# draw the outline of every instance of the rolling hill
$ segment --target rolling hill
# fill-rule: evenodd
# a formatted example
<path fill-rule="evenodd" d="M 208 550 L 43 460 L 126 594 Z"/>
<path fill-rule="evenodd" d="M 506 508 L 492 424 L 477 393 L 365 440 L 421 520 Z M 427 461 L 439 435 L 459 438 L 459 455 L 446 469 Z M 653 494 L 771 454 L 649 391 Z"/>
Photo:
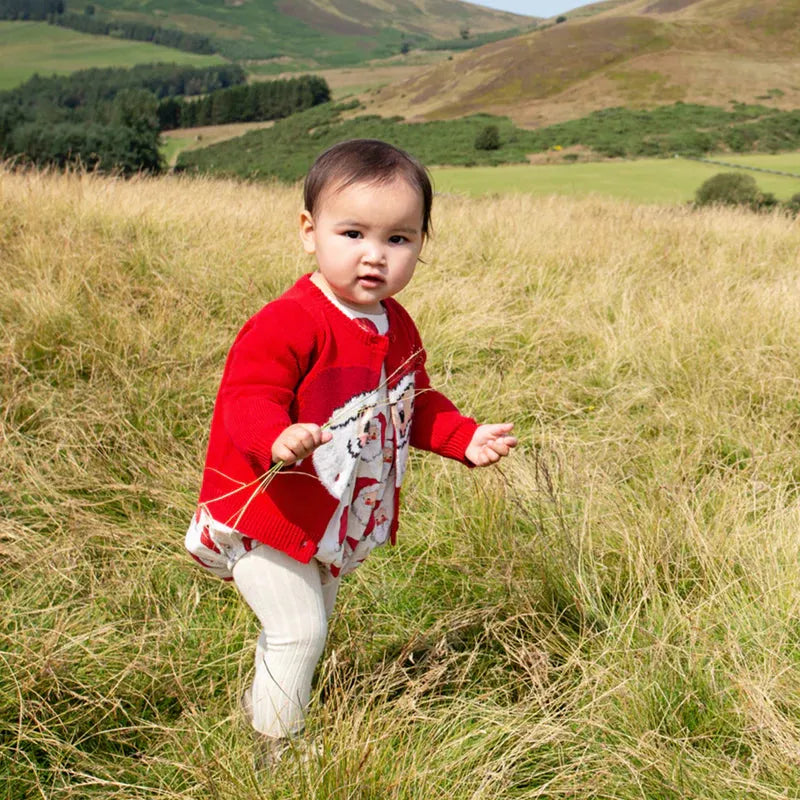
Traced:
<path fill-rule="evenodd" d="M 141 21 L 209 36 L 223 56 L 235 59 L 274 60 L 276 68 L 289 64 L 309 67 L 351 64 L 397 53 L 406 41 L 409 46 L 440 40 L 449 40 L 506 30 L 520 30 L 534 24 L 535 18 L 492 10 L 457 0 L 224 0 L 103 0 L 92 3 L 96 14 L 132 21 Z M 69 7 L 80 12 L 89 3 L 78 0 Z"/>
<path fill-rule="evenodd" d="M 64 74 L 95 67 L 131 67 L 139 64 L 165 62 L 201 66 L 225 63 L 219 55 L 198 55 L 144 42 L 138 42 L 103 36 L 93 36 L 40 22 L 16 22 L 0 21 L 0 91 L 14 88 L 35 74 L 46 76 L 53 74 Z"/>
<path fill-rule="evenodd" d="M 767 100 L 780 108 L 800 107 L 800 0 L 629 0 L 625 2 L 601 3 L 559 24 L 483 46 L 440 63 L 403 82 L 374 91 L 366 99 L 368 109 L 379 114 L 401 114 L 411 119 L 446 119 L 480 111 L 509 115 L 519 124 L 532 127 L 573 118 L 601 108 L 616 106 L 643 108 L 680 101 L 719 105 Z"/>

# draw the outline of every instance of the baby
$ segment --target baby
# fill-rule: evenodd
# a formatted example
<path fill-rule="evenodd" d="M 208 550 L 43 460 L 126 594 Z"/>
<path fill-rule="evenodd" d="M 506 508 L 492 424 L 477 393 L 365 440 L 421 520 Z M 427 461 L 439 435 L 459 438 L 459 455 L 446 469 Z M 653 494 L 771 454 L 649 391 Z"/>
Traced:
<path fill-rule="evenodd" d="M 399 498 L 410 446 L 429 450 L 472 466 L 487 466 L 506 456 L 517 443 L 509 423 L 479 425 L 431 387 L 425 368 L 425 352 L 413 320 L 394 298 L 412 278 L 431 225 L 432 187 L 425 168 L 409 154 L 383 141 L 362 139 L 342 142 L 321 153 L 306 176 L 299 234 L 306 252 L 315 256 L 317 268 L 253 316 L 239 332 L 228 355 L 213 416 L 198 509 L 186 535 L 186 547 L 206 569 L 234 583 L 263 626 L 257 645 L 254 679 L 243 700 L 255 731 L 275 746 L 303 730 L 315 667 L 321 655 L 340 579 L 363 562 L 372 549 L 394 539 L 398 525 Z"/>

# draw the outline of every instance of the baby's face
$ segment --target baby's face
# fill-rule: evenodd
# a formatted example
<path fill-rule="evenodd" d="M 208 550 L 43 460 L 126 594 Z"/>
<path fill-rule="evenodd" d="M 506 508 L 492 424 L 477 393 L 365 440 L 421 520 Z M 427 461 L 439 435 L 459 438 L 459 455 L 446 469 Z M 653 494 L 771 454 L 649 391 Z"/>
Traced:
<path fill-rule="evenodd" d="M 423 202 L 419 192 L 401 177 L 384 184 L 356 183 L 340 189 L 333 187 L 322 192 L 313 218 L 306 210 L 301 216 L 301 237 L 306 252 L 315 254 L 318 266 L 317 283 L 326 291 L 333 293 L 340 301 L 369 313 L 380 311 L 380 301 L 401 291 L 411 279 L 424 241 L 422 230 Z"/>

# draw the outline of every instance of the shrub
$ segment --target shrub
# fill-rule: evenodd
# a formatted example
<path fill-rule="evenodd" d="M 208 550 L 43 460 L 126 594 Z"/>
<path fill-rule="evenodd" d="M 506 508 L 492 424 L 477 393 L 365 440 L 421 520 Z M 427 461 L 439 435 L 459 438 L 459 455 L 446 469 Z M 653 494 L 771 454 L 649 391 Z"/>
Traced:
<path fill-rule="evenodd" d="M 773 194 L 761 192 L 753 176 L 738 172 L 729 172 L 718 174 L 706 180 L 696 192 L 695 201 L 696 206 L 719 205 L 746 206 L 754 210 L 772 209 L 778 202 Z"/>
<path fill-rule="evenodd" d="M 79 164 L 87 169 L 105 172 L 117 172 L 127 175 L 143 172 L 158 173 L 163 167 L 157 144 L 157 132 L 142 124 L 132 126 L 119 124 L 112 125 L 61 123 L 46 126 L 38 123 L 27 123 L 14 129 L 11 139 L 13 151 L 19 155 L 22 162 L 42 166 L 64 167 Z"/>
<path fill-rule="evenodd" d="M 499 128 L 494 124 L 484 126 L 477 134 L 474 143 L 475 149 L 487 151 L 492 150 L 497 150 L 500 146 L 500 139 Z"/>
<path fill-rule="evenodd" d="M 609 158 L 624 158 L 627 154 L 627 149 L 624 143 L 619 143 L 609 140 L 599 140 L 594 146 L 595 150 L 602 155 Z"/>
<path fill-rule="evenodd" d="M 645 138 L 638 142 L 634 142 L 631 146 L 630 150 L 632 155 L 643 157 L 655 157 L 663 155 L 662 146 L 658 140 L 650 138 Z"/>
<path fill-rule="evenodd" d="M 751 150 L 757 137 L 752 128 L 742 126 L 738 127 L 732 127 L 723 133 L 723 140 L 730 149 L 736 152 L 745 152 Z"/>
<path fill-rule="evenodd" d="M 757 202 L 756 209 L 759 210 L 767 210 L 772 209 L 780 205 L 780 204 L 776 196 L 770 192 L 761 192 Z"/>
<path fill-rule="evenodd" d="M 701 156 L 713 150 L 715 141 L 712 135 L 704 131 L 685 129 L 668 134 L 665 138 L 665 145 L 668 152 L 677 153 L 692 156 Z"/>
<path fill-rule="evenodd" d="M 785 207 L 788 211 L 794 215 L 800 215 L 800 193 L 795 193 L 789 200 L 785 205 Z"/>

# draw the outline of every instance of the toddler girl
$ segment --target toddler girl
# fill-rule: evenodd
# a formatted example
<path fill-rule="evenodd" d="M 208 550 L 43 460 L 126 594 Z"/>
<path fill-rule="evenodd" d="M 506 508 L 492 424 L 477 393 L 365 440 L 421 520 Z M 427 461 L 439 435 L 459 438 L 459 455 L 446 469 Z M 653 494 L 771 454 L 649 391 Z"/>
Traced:
<path fill-rule="evenodd" d="M 398 502 L 410 444 L 474 466 L 492 465 L 516 446 L 511 424 L 480 425 L 461 414 L 445 396 L 431 388 L 425 368 L 425 355 L 414 321 L 393 297 L 410 282 L 430 226 L 432 190 L 426 170 L 409 154 L 379 140 L 350 140 L 322 152 L 306 177 L 299 233 L 306 252 L 315 256 L 318 268 L 252 317 L 239 332 L 228 355 L 213 416 L 198 509 L 186 535 L 186 547 L 213 574 L 233 582 L 263 626 L 257 645 L 253 683 L 245 694 L 245 704 L 255 730 L 271 742 L 294 736 L 303 729 L 314 670 L 323 650 L 329 620 L 341 577 L 356 568 L 374 548 L 394 539 L 398 524 Z"/>

